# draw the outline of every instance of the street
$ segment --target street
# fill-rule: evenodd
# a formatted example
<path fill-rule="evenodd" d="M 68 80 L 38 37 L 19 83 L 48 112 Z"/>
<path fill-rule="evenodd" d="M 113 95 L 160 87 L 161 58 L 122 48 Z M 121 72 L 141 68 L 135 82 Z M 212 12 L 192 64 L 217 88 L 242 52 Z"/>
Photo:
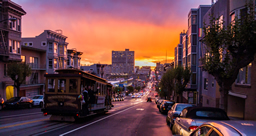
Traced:
<path fill-rule="evenodd" d="M 172 135 L 170 130 L 165 121 L 166 115 L 161 114 L 158 110 L 154 102 L 146 102 L 145 97 L 138 99 L 132 99 L 129 97 L 123 101 L 113 102 L 114 106 L 111 110 L 104 115 L 95 115 L 85 118 L 73 123 L 67 122 L 58 122 L 50 121 L 49 118 L 51 116 L 43 116 L 42 112 L 40 112 L 40 108 L 27 109 L 13 110 L 6 110 L 0 111 L 0 135 L 5 136 L 11 135 L 13 136 L 17 135 L 21 136 L 34 135 L 45 135 L 49 136 L 58 135 L 64 136 L 65 135 L 93 135 L 97 136 L 100 135 L 109 136 L 107 135 L 116 136 L 153 135 L 158 135 L 167 136 Z"/>

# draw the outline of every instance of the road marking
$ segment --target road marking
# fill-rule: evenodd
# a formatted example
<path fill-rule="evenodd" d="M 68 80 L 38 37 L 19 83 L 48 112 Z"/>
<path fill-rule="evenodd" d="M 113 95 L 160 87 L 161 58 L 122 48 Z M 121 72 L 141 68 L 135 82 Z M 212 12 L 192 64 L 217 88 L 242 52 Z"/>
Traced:
<path fill-rule="evenodd" d="M 65 127 L 73 125 L 71 124 L 66 124 L 66 125 L 52 129 L 48 130 L 46 130 L 42 132 L 35 134 L 30 135 L 32 136 L 37 136 L 47 133 L 58 130 Z"/>
<path fill-rule="evenodd" d="M 14 117 L 23 116 L 30 115 L 37 114 L 41 113 L 42 115 L 42 112 L 37 112 L 33 113 L 21 114 L 16 115 L 4 116 L 0 117 L 0 119 L 5 118 L 9 118 Z"/>
<path fill-rule="evenodd" d="M 96 123 L 111 117 L 121 113 L 132 108 L 136 106 L 137 105 L 135 105 L 131 107 L 118 112 L 114 114 L 108 116 L 95 121 L 80 127 L 67 132 L 59 135 L 59 136 L 63 136 L 78 130 L 89 126 Z"/>
<path fill-rule="evenodd" d="M 36 120 L 34 121 L 26 122 L 18 124 L 11 125 L 7 126 L 0 127 L 0 129 L 2 129 L 14 127 L 24 125 L 33 123 L 42 121 L 49 120 L 48 118 L 46 119 Z"/>

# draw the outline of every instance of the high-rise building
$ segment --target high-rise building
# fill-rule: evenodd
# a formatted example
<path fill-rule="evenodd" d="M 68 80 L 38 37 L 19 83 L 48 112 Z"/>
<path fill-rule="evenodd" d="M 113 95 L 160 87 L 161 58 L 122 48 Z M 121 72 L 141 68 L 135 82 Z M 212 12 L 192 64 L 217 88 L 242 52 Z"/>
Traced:
<path fill-rule="evenodd" d="M 129 51 L 129 49 L 125 49 L 125 51 L 112 51 L 112 73 L 123 73 L 128 75 L 132 75 L 134 72 L 135 62 L 134 55 L 134 51 Z"/>
<path fill-rule="evenodd" d="M 186 34 L 184 30 L 183 32 L 180 33 L 180 42 L 177 46 L 176 48 L 175 46 L 175 54 L 174 63 L 174 67 L 181 66 L 182 66 L 183 51 L 183 38 Z"/>

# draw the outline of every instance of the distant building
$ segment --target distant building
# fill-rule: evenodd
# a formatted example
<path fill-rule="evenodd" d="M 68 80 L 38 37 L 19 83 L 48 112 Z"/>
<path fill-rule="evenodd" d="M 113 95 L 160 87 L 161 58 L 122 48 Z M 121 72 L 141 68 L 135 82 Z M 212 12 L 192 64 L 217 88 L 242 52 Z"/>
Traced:
<path fill-rule="evenodd" d="M 107 80 L 109 80 L 111 76 L 112 69 L 112 65 L 106 65 L 103 69 L 104 74 L 103 72 L 103 78 Z"/>
<path fill-rule="evenodd" d="M 183 51 L 183 38 L 187 38 L 184 36 L 186 35 L 185 31 L 183 32 L 181 32 L 180 35 L 180 42 L 177 46 L 176 48 L 175 46 L 175 52 L 174 63 L 174 67 L 181 66 L 182 66 Z"/>
<path fill-rule="evenodd" d="M 84 53 L 77 51 L 75 50 L 77 49 L 68 49 L 68 54 L 67 58 L 68 56 L 67 63 L 67 68 L 73 68 L 80 69 L 81 65 L 80 61 L 81 63 L 81 55 Z"/>
<path fill-rule="evenodd" d="M 134 73 L 135 60 L 134 55 L 134 51 L 129 51 L 129 49 L 125 49 L 125 51 L 112 51 L 112 73 L 117 73 L 117 74 L 121 73 L 131 75 Z"/>
<path fill-rule="evenodd" d="M 14 85 L 13 80 L 7 76 L 7 63 L 15 61 L 20 62 L 21 60 L 21 30 L 22 16 L 26 14 L 26 13 L 22 8 L 21 6 L 9 0 L 1 0 L 0 3 L 0 15 L 1 19 L 0 28 L 0 95 L 6 100 L 14 96 L 17 96 L 17 92 L 14 90 L 12 86 Z M 12 18 L 16 18 L 16 20 L 11 20 L 9 19 L 14 19 Z"/>
<path fill-rule="evenodd" d="M 81 66 L 81 70 L 86 71 L 99 77 L 103 78 L 104 74 L 104 67 L 108 65 L 106 64 L 92 64 L 94 65 L 86 66 Z"/>

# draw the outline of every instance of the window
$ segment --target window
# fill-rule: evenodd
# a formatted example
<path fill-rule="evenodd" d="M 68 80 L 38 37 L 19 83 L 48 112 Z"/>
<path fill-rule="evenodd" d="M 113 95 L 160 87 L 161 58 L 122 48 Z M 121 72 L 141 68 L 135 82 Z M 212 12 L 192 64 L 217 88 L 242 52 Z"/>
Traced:
<path fill-rule="evenodd" d="M 63 68 L 63 62 L 62 58 L 59 58 L 59 68 Z"/>
<path fill-rule="evenodd" d="M 66 91 L 66 79 L 59 79 L 58 82 L 58 92 L 65 93 Z"/>
<path fill-rule="evenodd" d="M 17 31 L 21 31 L 21 19 L 17 19 Z"/>
<path fill-rule="evenodd" d="M 32 73 L 30 81 L 31 81 L 31 84 L 38 84 L 38 73 Z"/>
<path fill-rule="evenodd" d="M 34 57 L 30 57 L 30 63 L 34 63 Z"/>
<path fill-rule="evenodd" d="M 192 33 L 197 33 L 197 25 L 192 25 Z"/>
<path fill-rule="evenodd" d="M 64 47 L 64 55 L 66 55 L 67 51 L 67 47 L 65 45 Z"/>
<path fill-rule="evenodd" d="M 48 88 L 47 92 L 55 92 L 55 79 L 48 79 Z"/>
<path fill-rule="evenodd" d="M 196 15 L 192 15 L 192 23 L 194 26 L 197 22 L 197 16 Z"/>
<path fill-rule="evenodd" d="M 192 54 L 192 65 L 196 65 L 196 54 Z"/>
<path fill-rule="evenodd" d="M 61 44 L 59 47 L 59 54 L 62 55 L 64 54 L 63 47 Z"/>
<path fill-rule="evenodd" d="M 196 84 L 196 73 L 192 73 L 192 84 Z"/>
<path fill-rule="evenodd" d="M 49 43 L 49 52 L 52 53 L 53 51 L 53 44 L 51 43 Z"/>
<path fill-rule="evenodd" d="M 197 35 L 194 34 L 193 37 L 193 45 L 197 45 Z"/>
<path fill-rule="evenodd" d="M 4 76 L 7 76 L 7 64 L 4 64 Z"/>
<path fill-rule="evenodd" d="M 26 56 L 21 55 L 22 62 L 24 62 L 25 64 L 26 60 Z"/>
<path fill-rule="evenodd" d="M 208 90 L 208 78 L 204 78 L 204 89 L 207 90 Z"/>
<path fill-rule="evenodd" d="M 54 53 L 58 53 L 58 46 L 56 42 L 54 42 Z"/>
<path fill-rule="evenodd" d="M 12 40 L 9 40 L 9 47 L 11 53 L 13 49 L 12 48 Z"/>
<path fill-rule="evenodd" d="M 251 69 L 252 63 L 249 64 L 249 65 L 245 67 L 240 69 L 236 82 L 236 83 L 243 84 L 251 84 Z"/>
<path fill-rule="evenodd" d="M 49 69 L 50 69 L 54 68 L 52 66 L 52 59 L 49 59 Z"/>
<path fill-rule="evenodd" d="M 78 80 L 76 79 L 70 79 L 69 82 L 70 86 L 69 87 L 69 92 L 72 93 L 77 93 L 78 89 Z"/>
<path fill-rule="evenodd" d="M 54 59 L 54 68 L 57 68 L 57 59 Z"/>
<path fill-rule="evenodd" d="M 188 20 L 188 29 L 191 25 L 191 16 Z"/>

